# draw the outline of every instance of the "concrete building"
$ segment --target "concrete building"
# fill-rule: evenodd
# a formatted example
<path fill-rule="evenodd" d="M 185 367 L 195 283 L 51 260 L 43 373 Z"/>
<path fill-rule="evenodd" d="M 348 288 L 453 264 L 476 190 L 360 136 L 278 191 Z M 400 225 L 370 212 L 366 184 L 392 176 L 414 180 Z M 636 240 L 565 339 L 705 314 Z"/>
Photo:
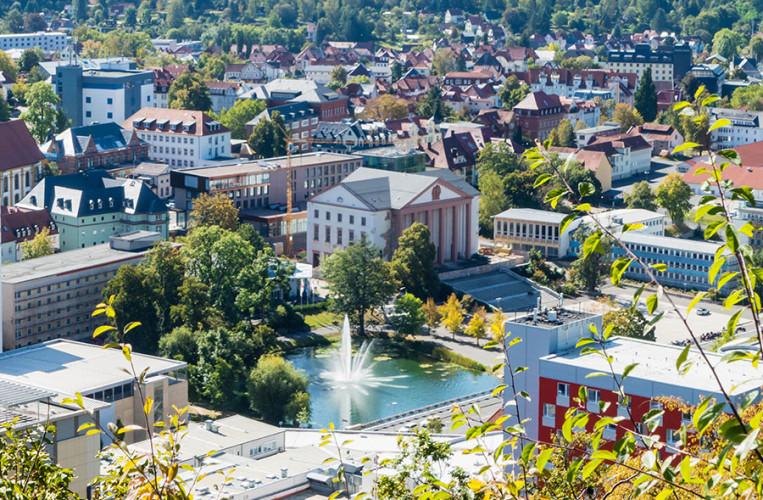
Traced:
<path fill-rule="evenodd" d="M 671 126 L 655 123 L 644 123 L 643 125 L 632 128 L 628 133 L 632 135 L 641 135 L 646 141 L 652 145 L 652 156 L 658 156 L 664 153 L 671 154 L 673 149 L 684 142 L 682 134 Z"/>
<path fill-rule="evenodd" d="M 0 35 L 0 50 L 7 51 L 14 49 L 18 49 L 22 50 L 27 49 L 39 48 L 46 52 L 62 52 L 68 47 L 68 37 L 66 33 L 60 32 L 43 32 L 29 33 L 5 34 Z"/>
<path fill-rule="evenodd" d="M 240 87 L 238 83 L 224 82 L 205 82 L 209 90 L 209 94 L 212 104 L 211 110 L 215 113 L 221 113 L 223 109 L 229 110 L 234 106 L 238 98 L 238 94 Z"/>
<path fill-rule="evenodd" d="M 548 211 L 525 208 L 516 208 L 507 210 L 494 216 L 494 247 L 496 251 L 505 251 L 526 255 L 531 250 L 536 249 L 540 251 L 545 258 L 559 258 L 565 256 L 568 252 L 570 244 L 570 231 L 560 232 L 560 226 L 566 214 Z"/>
<path fill-rule="evenodd" d="M 160 199 L 165 200 L 173 197 L 174 193 L 170 183 L 170 175 L 171 169 L 168 164 L 160 163 L 144 162 L 133 166 L 107 170 L 110 174 L 117 178 L 122 178 L 137 179 L 143 181 Z"/>
<path fill-rule="evenodd" d="M 66 115 L 71 121 L 73 127 L 96 123 L 113 122 L 120 123 L 145 106 L 152 106 L 153 89 L 153 71 L 114 69 L 107 64 L 102 64 L 100 69 L 85 69 L 75 57 L 70 57 L 68 63 L 57 66 L 52 77 L 53 88 L 61 100 L 61 105 Z"/>
<path fill-rule="evenodd" d="M 137 233 L 116 238 L 115 242 L 88 247 L 2 266 L 2 327 L 3 349 L 9 350 L 38 343 L 57 338 L 90 339 L 95 328 L 108 321 L 104 316 L 91 316 L 92 311 L 103 299 L 101 291 L 121 266 L 138 264 L 151 245 L 159 239 L 157 233 Z M 138 251 L 125 251 L 112 248 L 113 245 L 141 243 L 140 236 L 144 240 Z"/>
<path fill-rule="evenodd" d="M 537 139 L 543 141 L 547 139 L 551 131 L 556 128 L 564 117 L 564 109 L 558 95 L 553 94 L 549 95 L 542 91 L 537 91 L 529 94 L 513 108 L 516 125 L 521 128 L 522 135 L 533 140 Z"/>
<path fill-rule="evenodd" d="M 619 123 L 607 122 L 601 125 L 589 128 L 582 129 L 575 131 L 576 141 L 578 147 L 583 147 L 589 144 L 595 138 L 617 135 L 622 133 L 621 125 Z"/>
<path fill-rule="evenodd" d="M 312 80 L 303 80 L 283 79 L 279 78 L 262 85 L 256 85 L 252 91 L 242 94 L 238 98 L 247 99 L 258 99 L 266 101 L 268 107 L 278 106 L 289 103 L 306 102 L 315 110 L 320 121 L 338 121 L 349 117 L 348 98 Z"/>
<path fill-rule="evenodd" d="M 628 103 L 632 105 L 633 95 L 638 83 L 638 78 L 634 72 L 620 72 L 609 69 L 584 69 L 576 70 L 544 66 L 539 68 L 523 69 L 513 74 L 520 80 L 526 83 L 533 92 L 542 91 L 548 94 L 555 94 L 561 97 L 581 99 L 591 99 L 598 95 L 602 96 L 606 95 L 617 103 Z"/>
<path fill-rule="evenodd" d="M 0 122 L 0 173 L 2 184 L 2 206 L 9 206 L 17 202 L 28 193 L 42 176 L 42 162 L 45 158 L 41 152 L 23 120 L 12 120 L 5 122 Z"/>
<path fill-rule="evenodd" d="M 629 231 L 621 236 L 621 241 L 637 256 L 647 264 L 667 264 L 666 271 L 654 271 L 659 282 L 664 285 L 682 289 L 707 290 L 714 287 L 708 280 L 708 273 L 714 262 L 716 253 L 723 243 L 717 242 L 688 240 Z M 642 267 L 632 264 L 624 273 L 624 277 L 641 281 L 647 281 L 648 277 Z M 735 259 L 729 259 L 721 266 L 718 276 L 722 275 L 726 272 L 737 272 L 739 268 Z M 613 260 L 622 256 L 625 252 L 617 245 L 612 251 Z M 723 295 L 734 289 L 734 280 L 718 291 Z"/>
<path fill-rule="evenodd" d="M 32 384 L 53 392 L 60 392 L 71 395 L 79 393 L 88 400 L 93 400 L 100 410 L 100 423 L 105 426 L 109 422 L 120 422 L 125 426 L 135 424 L 145 426 L 143 403 L 140 398 L 138 388 L 131 373 L 129 362 L 125 359 L 121 349 L 105 349 L 97 345 L 60 339 L 56 339 L 40 344 L 11 351 L 0 354 L 0 376 L 19 383 Z M 187 366 L 185 362 L 146 355 L 133 352 L 132 362 L 138 375 L 146 369 L 146 376 L 140 388 L 145 396 L 153 399 L 153 409 L 148 417 L 150 429 L 156 421 L 167 421 L 167 415 L 173 412 L 173 405 L 182 408 L 188 405 L 186 371 Z M 129 443 L 147 438 L 145 431 L 135 431 L 124 434 L 123 438 Z"/>
<path fill-rule="evenodd" d="M 86 435 L 86 431 L 76 432 L 80 425 L 100 420 L 101 412 L 109 408 L 108 404 L 83 397 L 87 409 L 83 409 L 62 400 L 73 398 L 73 394 L 68 390 L 64 392 L 54 391 L 39 386 L 35 379 L 33 385 L 0 375 L 0 424 L 6 425 L 11 424 L 16 431 L 51 426 L 55 428 L 55 434 L 47 434 L 52 442 L 45 448 L 54 462 L 65 468 L 75 470 L 75 477 L 69 486 L 69 490 L 83 498 L 87 496 L 88 485 L 100 472 L 98 454 L 101 448 L 101 440 L 97 434 Z M 4 426 L 0 430 L 0 438 L 5 434 L 6 430 Z M 88 410 L 92 412 L 93 418 L 88 414 Z"/>
<path fill-rule="evenodd" d="M 709 93 L 714 94 L 720 94 L 722 89 L 725 78 L 725 68 L 719 64 L 698 64 L 692 66 L 690 72 L 697 80 L 700 85 L 704 85 Z"/>
<path fill-rule="evenodd" d="M 653 51 L 649 43 L 638 43 L 634 49 L 628 50 L 609 50 L 607 66 L 616 71 L 621 72 L 636 73 L 639 79 L 646 68 L 651 68 L 652 78 L 659 90 L 663 86 L 668 85 L 672 87 L 673 82 L 680 81 L 691 68 L 692 62 L 692 50 L 687 44 L 680 44 L 673 46 L 661 46 Z"/>
<path fill-rule="evenodd" d="M 228 196 L 238 209 L 258 209 L 281 205 L 285 206 L 287 202 L 287 170 L 290 162 L 285 156 L 263 160 L 226 162 L 213 167 L 202 168 L 171 172 L 171 185 L 175 191 L 175 203 L 177 208 L 188 211 L 192 209 L 193 200 L 204 194 Z M 362 162 L 360 156 L 329 153 L 309 153 L 291 156 L 292 201 L 296 207 L 304 207 L 307 199 L 313 195 L 338 184 L 348 175 L 361 166 Z"/>
<path fill-rule="evenodd" d="M 47 227 L 49 232 L 48 239 L 55 250 L 59 250 L 59 232 L 49 213 L 45 210 L 32 210 L 15 207 L 0 206 L 0 219 L 2 223 L 0 227 L 1 243 L 0 261 L 11 263 L 23 260 L 22 242 L 31 240 Z"/>
<path fill-rule="evenodd" d="M 437 248 L 437 262 L 441 264 L 469 258 L 478 248 L 478 216 L 479 192 L 452 172 L 441 169 L 414 174 L 409 174 L 361 168 L 333 187 L 310 198 L 307 208 L 307 260 L 316 267 L 324 257 L 364 237 L 381 249 L 384 258 L 389 259 L 397 246 L 398 239 L 404 230 L 417 221 L 429 226 L 432 241 Z"/>
<path fill-rule="evenodd" d="M 88 169 L 97 168 L 111 168 L 126 163 L 135 164 L 147 159 L 149 146 L 147 142 L 141 140 L 134 131 L 129 131 L 112 122 L 69 128 L 42 145 L 40 149 L 49 161 L 55 162 L 61 174 L 69 174 Z"/>
<path fill-rule="evenodd" d="M 121 125 L 124 129 L 136 132 L 140 139 L 150 144 L 149 159 L 165 163 L 173 167 L 193 167 L 206 165 L 212 160 L 231 159 L 231 131 L 204 112 L 156 108 L 143 108 L 127 118 Z"/>
<path fill-rule="evenodd" d="M 20 208 L 49 211 L 59 230 L 60 248 L 62 252 L 107 243 L 112 236 L 139 231 L 156 231 L 162 239 L 168 239 L 168 210 L 166 204 L 140 180 L 111 178 L 104 170 L 94 170 L 75 174 L 45 177 L 16 205 Z"/>
<path fill-rule="evenodd" d="M 403 151 L 393 147 L 382 147 L 359 150 L 356 154 L 363 158 L 363 166 L 365 167 L 398 172 L 411 173 L 423 172 L 425 170 L 427 157 L 425 153 L 417 150 Z"/>
<path fill-rule="evenodd" d="M 715 129 L 711 133 L 712 145 L 713 149 L 723 149 L 736 147 L 763 141 L 763 112 L 759 111 L 742 110 L 718 108 L 711 108 L 709 112 L 710 118 L 710 126 L 720 119 L 728 119 L 732 124 Z"/>

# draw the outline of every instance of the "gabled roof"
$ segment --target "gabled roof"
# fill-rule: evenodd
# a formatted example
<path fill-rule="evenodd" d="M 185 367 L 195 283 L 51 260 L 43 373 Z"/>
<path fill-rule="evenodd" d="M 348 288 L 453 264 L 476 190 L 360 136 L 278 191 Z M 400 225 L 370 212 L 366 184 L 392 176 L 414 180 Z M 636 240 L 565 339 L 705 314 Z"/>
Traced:
<path fill-rule="evenodd" d="M 52 141 L 56 142 L 57 156 L 72 156 L 83 154 L 91 140 L 97 151 L 101 152 L 122 149 L 128 147 L 133 132 L 122 128 L 118 124 L 111 122 L 71 128 L 59 134 L 54 138 L 41 146 L 42 151 L 50 151 Z"/>
<path fill-rule="evenodd" d="M 617 154 L 617 149 L 629 148 L 633 151 L 648 149 L 652 149 L 648 142 L 640 135 L 617 134 L 619 135 L 597 137 L 593 138 L 593 141 L 581 149 L 592 151 L 601 151 L 605 153 L 609 156 Z"/>
<path fill-rule="evenodd" d="M 36 142 L 32 136 L 23 120 L 13 120 L 5 122 L 0 122 L 0 172 L 10 170 L 16 168 L 35 164 L 45 159 Z"/>
<path fill-rule="evenodd" d="M 14 241 L 20 242 L 32 239 L 39 232 L 44 228 L 48 227 L 51 235 L 58 234 L 58 230 L 49 213 L 45 210 L 33 210 L 14 207 L 1 206 L 0 209 L 0 219 L 3 223 L 0 227 L 0 232 L 2 243 L 8 243 Z"/>
<path fill-rule="evenodd" d="M 547 109 L 558 108 L 562 106 L 558 95 L 554 94 L 549 95 L 542 91 L 536 91 L 529 94 L 512 109 L 537 110 L 543 110 Z"/>
<path fill-rule="evenodd" d="M 164 132 L 179 135 L 188 135 L 203 136 L 229 132 L 229 130 L 204 112 L 189 110 L 182 110 L 144 107 L 126 120 L 120 125 L 126 130 L 146 130 Z M 175 130 L 168 129 L 164 130 L 157 129 L 158 124 L 166 120 L 170 125 L 178 122 L 182 125 Z"/>

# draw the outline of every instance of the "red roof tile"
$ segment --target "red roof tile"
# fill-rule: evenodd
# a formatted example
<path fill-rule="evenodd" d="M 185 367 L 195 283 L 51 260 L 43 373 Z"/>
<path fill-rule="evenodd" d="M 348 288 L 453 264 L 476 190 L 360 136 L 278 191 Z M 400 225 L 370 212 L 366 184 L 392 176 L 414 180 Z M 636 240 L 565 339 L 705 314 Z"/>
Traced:
<path fill-rule="evenodd" d="M 23 120 L 12 120 L 5 122 L 0 122 L 0 172 L 34 164 L 41 161 L 45 158 Z"/>

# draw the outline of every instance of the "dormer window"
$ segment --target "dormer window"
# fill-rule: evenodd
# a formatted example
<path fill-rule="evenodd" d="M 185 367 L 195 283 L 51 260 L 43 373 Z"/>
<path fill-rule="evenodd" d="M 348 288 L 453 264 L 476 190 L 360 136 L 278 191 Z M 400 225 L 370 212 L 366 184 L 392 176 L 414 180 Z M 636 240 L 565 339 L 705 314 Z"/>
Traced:
<path fill-rule="evenodd" d="M 137 129 L 141 128 L 143 124 L 144 120 L 144 118 L 143 117 L 139 117 L 134 120 L 133 121 L 133 127 Z"/>
<path fill-rule="evenodd" d="M 112 197 L 109 197 L 109 207 L 112 208 L 113 208 L 114 204 L 114 201 Z"/>
<path fill-rule="evenodd" d="M 103 208 L 103 204 L 101 199 L 98 199 L 97 204 L 99 209 L 102 209 Z"/>
<path fill-rule="evenodd" d="M 94 210 L 95 204 L 94 206 L 94 202 L 93 200 L 89 200 L 89 204 L 90 210 Z"/>

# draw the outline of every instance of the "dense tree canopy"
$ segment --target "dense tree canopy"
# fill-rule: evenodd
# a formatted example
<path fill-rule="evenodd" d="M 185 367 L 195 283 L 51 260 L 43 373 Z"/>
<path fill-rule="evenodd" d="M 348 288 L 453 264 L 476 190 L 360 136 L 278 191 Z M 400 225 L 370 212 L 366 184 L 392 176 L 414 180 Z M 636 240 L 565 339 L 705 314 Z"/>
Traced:
<path fill-rule="evenodd" d="M 198 75 L 191 73 L 184 73 L 175 79 L 169 89 L 167 98 L 169 106 L 173 109 L 186 110 L 209 111 L 212 105 L 208 88 Z"/>
<path fill-rule="evenodd" d="M 436 246 L 431 240 L 431 233 L 426 225 L 419 223 L 415 223 L 404 230 L 398 241 L 398 245 L 393 254 L 390 264 L 394 277 L 406 291 L 423 300 L 428 297 L 437 295 L 440 283 L 438 276 L 434 268 L 437 252 Z"/>

